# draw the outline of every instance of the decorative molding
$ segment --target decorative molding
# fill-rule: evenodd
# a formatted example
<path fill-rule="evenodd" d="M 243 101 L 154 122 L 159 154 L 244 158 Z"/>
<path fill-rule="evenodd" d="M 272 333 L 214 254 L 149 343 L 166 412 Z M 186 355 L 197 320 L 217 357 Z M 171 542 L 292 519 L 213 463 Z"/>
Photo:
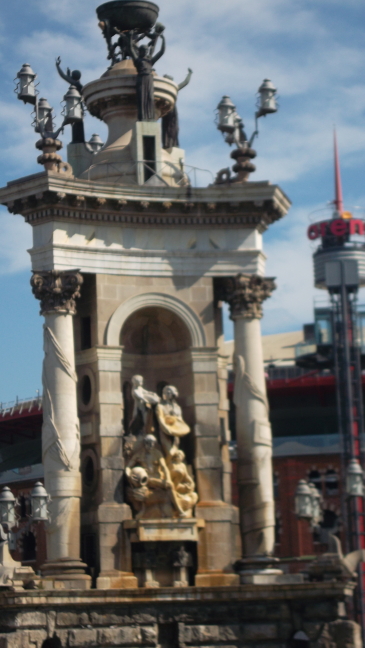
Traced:
<path fill-rule="evenodd" d="M 198 315 L 186 304 L 177 298 L 167 294 L 159 293 L 145 293 L 131 298 L 119 306 L 110 319 L 108 324 L 106 336 L 106 345 L 116 347 L 120 345 L 120 334 L 125 321 L 135 312 L 143 308 L 152 307 L 160 307 L 171 311 L 177 315 L 186 325 L 191 335 L 191 343 L 192 347 L 206 347 L 206 338 L 204 329 Z"/>
<path fill-rule="evenodd" d="M 232 320 L 240 318 L 252 319 L 253 318 L 261 319 L 263 315 L 262 303 L 270 297 L 272 293 L 277 287 L 273 278 L 267 278 L 256 275 L 250 275 L 240 274 L 236 277 L 216 280 L 216 299 L 228 302 L 230 309 L 230 316 Z"/>
<path fill-rule="evenodd" d="M 76 299 L 80 297 L 80 288 L 83 282 L 82 276 L 77 270 L 73 271 L 62 271 L 52 270 L 50 271 L 34 271 L 31 281 L 32 291 L 36 298 L 40 300 L 41 304 L 41 315 L 52 312 L 61 313 L 69 313 L 74 316 L 76 310 Z"/>

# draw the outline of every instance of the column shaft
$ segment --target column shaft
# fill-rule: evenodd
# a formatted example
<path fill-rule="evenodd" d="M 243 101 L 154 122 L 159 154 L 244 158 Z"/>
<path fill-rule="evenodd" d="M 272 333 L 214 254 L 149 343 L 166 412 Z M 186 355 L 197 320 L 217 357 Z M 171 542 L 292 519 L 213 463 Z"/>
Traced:
<path fill-rule="evenodd" d="M 236 383 L 235 390 L 238 478 L 240 516 L 244 554 L 249 556 L 273 553 L 275 538 L 275 524 L 272 477 L 272 451 L 271 428 L 269 423 L 264 372 L 260 320 L 256 319 L 236 318 L 235 326 Z M 244 375 L 238 364 L 244 360 Z"/>
<path fill-rule="evenodd" d="M 77 409 L 76 378 L 74 356 L 73 321 L 71 313 L 45 313 L 44 342 L 45 354 L 43 368 L 43 412 L 42 447 L 46 489 L 51 497 L 50 509 L 51 513 L 51 521 L 47 529 L 47 559 L 51 561 L 67 558 L 80 559 L 80 509 L 81 487 L 80 464 L 80 439 Z"/>

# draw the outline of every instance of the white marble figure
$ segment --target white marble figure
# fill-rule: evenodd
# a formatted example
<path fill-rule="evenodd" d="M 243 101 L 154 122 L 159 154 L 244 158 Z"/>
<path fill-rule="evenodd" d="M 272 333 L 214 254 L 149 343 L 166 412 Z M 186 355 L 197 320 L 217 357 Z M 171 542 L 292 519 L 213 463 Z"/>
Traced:
<path fill-rule="evenodd" d="M 139 375 L 132 376 L 132 394 L 134 402 L 134 406 L 132 420 L 130 427 L 136 422 L 139 416 L 141 417 L 144 427 L 147 424 L 149 415 L 152 411 L 152 407 L 160 402 L 160 399 L 158 395 L 152 392 L 148 391 L 143 387 L 144 381 L 143 377 Z"/>

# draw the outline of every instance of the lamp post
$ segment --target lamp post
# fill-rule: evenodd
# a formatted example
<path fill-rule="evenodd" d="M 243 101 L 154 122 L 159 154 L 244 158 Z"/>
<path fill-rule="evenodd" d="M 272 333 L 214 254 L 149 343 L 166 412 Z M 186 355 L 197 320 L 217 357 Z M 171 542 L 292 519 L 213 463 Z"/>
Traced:
<path fill-rule="evenodd" d="M 4 487 L 0 495 L 0 524 L 10 529 L 14 526 L 16 521 L 15 508 L 16 500 L 9 487 Z"/>
<path fill-rule="evenodd" d="M 354 458 L 349 461 L 347 469 L 346 476 L 346 494 L 350 497 L 363 497 L 365 493 L 364 490 L 364 473 L 361 467 L 359 462 Z"/>
<path fill-rule="evenodd" d="M 298 484 L 295 495 L 295 513 L 298 519 L 304 519 L 312 521 L 313 516 L 313 502 L 312 493 L 310 488 L 306 480 L 303 479 L 298 482 Z"/>
<path fill-rule="evenodd" d="M 243 129 L 244 127 L 243 121 L 236 111 L 236 107 L 231 100 L 229 96 L 225 95 L 217 106 L 217 114 L 216 118 L 217 128 L 224 134 L 226 142 L 230 145 L 235 144 L 240 148 L 245 147 L 250 148 L 255 138 L 259 135 L 258 124 L 258 119 L 263 116 L 277 112 L 278 108 L 276 97 L 277 90 L 273 84 L 269 79 L 265 79 L 258 90 L 257 110 L 255 114 L 255 129 L 249 141 Z"/>
<path fill-rule="evenodd" d="M 49 521 L 48 503 L 50 502 L 50 497 L 45 488 L 41 482 L 37 482 L 31 492 L 31 517 L 34 522 Z"/>
<path fill-rule="evenodd" d="M 25 63 L 17 74 L 16 91 L 18 99 L 35 107 L 35 117 L 34 124 L 35 132 L 39 133 L 43 139 L 49 138 L 55 140 L 67 124 L 73 125 L 83 120 L 84 114 L 82 104 L 82 96 L 75 86 L 70 85 L 68 91 L 64 96 L 65 105 L 64 108 L 64 119 L 62 124 L 58 130 L 53 131 L 53 109 L 45 98 L 38 99 L 38 94 L 35 82 L 37 76 L 33 71 L 29 64 Z"/>

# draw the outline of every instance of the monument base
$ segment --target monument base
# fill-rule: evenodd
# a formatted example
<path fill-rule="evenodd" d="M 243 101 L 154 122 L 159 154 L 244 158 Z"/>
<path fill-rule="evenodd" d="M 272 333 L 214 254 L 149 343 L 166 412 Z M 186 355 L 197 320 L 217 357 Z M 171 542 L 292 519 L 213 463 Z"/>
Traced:
<path fill-rule="evenodd" d="M 133 573 L 125 572 L 120 572 L 116 571 L 110 572 L 102 572 L 99 576 L 96 581 L 96 589 L 106 590 L 113 589 L 131 589 L 138 588 L 138 581 Z"/>
<path fill-rule="evenodd" d="M 91 588 L 92 581 L 91 576 L 86 574 L 87 565 L 80 560 L 68 558 L 64 558 L 57 561 L 48 561 L 41 567 L 41 579 L 42 587 L 47 590 L 87 590 Z"/>

